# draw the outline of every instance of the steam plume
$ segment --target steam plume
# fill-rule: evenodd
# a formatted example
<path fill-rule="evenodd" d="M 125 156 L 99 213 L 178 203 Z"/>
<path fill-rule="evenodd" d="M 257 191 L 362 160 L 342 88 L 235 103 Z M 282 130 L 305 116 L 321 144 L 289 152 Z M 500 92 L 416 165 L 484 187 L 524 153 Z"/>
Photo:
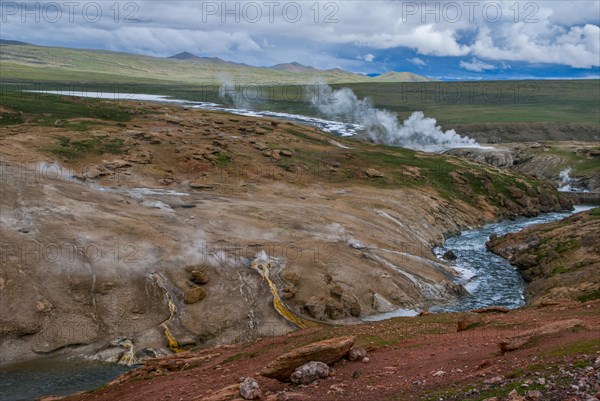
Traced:
<path fill-rule="evenodd" d="M 438 151 L 454 147 L 480 147 L 476 141 L 468 137 L 462 137 L 453 130 L 443 131 L 436 123 L 436 119 L 425 117 L 423 112 L 416 111 L 402 123 L 399 122 L 397 116 L 389 111 L 375 108 L 369 98 L 359 99 L 350 88 L 343 88 L 335 91 L 325 84 L 318 84 L 310 89 L 311 103 L 322 113 L 330 117 L 341 117 L 363 126 L 365 133 L 372 142 L 421 150 Z"/>

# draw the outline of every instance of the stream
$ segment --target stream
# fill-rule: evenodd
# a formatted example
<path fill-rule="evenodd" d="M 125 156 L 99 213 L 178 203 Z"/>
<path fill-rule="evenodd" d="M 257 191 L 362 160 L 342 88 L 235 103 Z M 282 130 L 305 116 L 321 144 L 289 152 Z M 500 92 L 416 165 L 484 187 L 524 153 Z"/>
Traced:
<path fill-rule="evenodd" d="M 573 212 L 548 213 L 531 218 L 522 218 L 489 224 L 477 229 L 465 231 L 459 235 L 447 239 L 443 247 L 435 248 L 434 252 L 439 259 L 448 250 L 452 250 L 458 258 L 450 264 L 460 273 L 455 282 L 464 286 L 469 293 L 452 303 L 432 306 L 430 312 L 443 312 L 462 311 L 494 305 L 516 308 L 524 305 L 524 283 L 517 269 L 510 265 L 508 261 L 486 250 L 485 244 L 491 234 L 502 235 L 507 233 L 519 231 L 528 226 L 559 220 L 571 214 L 592 208 L 591 206 L 576 206 Z M 45 395 L 63 395 L 93 389 L 113 379 L 130 368 L 121 365 L 59 358 L 48 358 L 24 363 L 0 367 L 0 400 L 7 401 L 28 400 Z M 146 95 L 123 95 L 123 99 L 136 100 L 149 100 L 174 103 L 184 106 L 223 111 L 245 115 L 277 117 L 298 121 L 318 127 L 324 131 L 343 136 L 353 135 L 362 128 L 356 125 L 291 114 L 263 111 L 258 112 L 240 109 L 229 109 L 217 104 L 181 101 L 160 96 Z M 186 196 L 186 193 L 175 192 L 171 193 L 155 192 L 148 189 L 138 188 L 130 190 L 129 196 L 149 202 L 160 195 L 175 196 Z M 382 320 L 399 316 L 415 316 L 417 311 L 401 309 L 387 313 L 366 317 L 366 321 Z M 44 92 L 77 96 L 84 96 L 83 94 L 51 92 Z M 152 203 L 144 206 L 163 207 L 165 203 Z M 97 190 L 110 190 L 100 186 Z M 116 96 L 112 93 L 110 99 Z"/>
<path fill-rule="evenodd" d="M 501 221 L 496 223 L 492 223 L 476 229 L 464 231 L 459 235 L 448 238 L 443 246 L 434 248 L 434 253 L 441 262 L 443 253 L 451 249 L 458 258 L 449 264 L 460 274 L 455 282 L 464 286 L 469 294 L 458 299 L 454 302 L 430 307 L 429 311 L 433 313 L 465 311 L 490 306 L 504 306 L 512 309 L 520 307 L 525 304 L 524 294 L 525 284 L 518 270 L 505 259 L 497 255 L 487 251 L 485 244 L 492 233 L 500 236 L 510 233 L 519 231 L 529 226 L 551 222 L 562 219 L 574 213 L 585 211 L 594 207 L 581 205 L 575 207 L 573 211 L 541 214 L 535 217 Z M 397 317 L 416 316 L 420 311 L 408 309 L 399 309 L 394 311 L 365 317 L 365 321 L 377 321 Z"/>
<path fill-rule="evenodd" d="M 548 213 L 531 218 L 522 218 L 494 223 L 472 230 L 464 231 L 460 235 L 448 238 L 443 247 L 435 248 L 434 252 L 440 258 L 448 250 L 452 250 L 458 258 L 451 265 L 461 274 L 455 281 L 465 286 L 469 294 L 452 303 L 430 307 L 431 312 L 443 312 L 462 311 L 494 305 L 516 308 L 524 305 L 524 283 L 517 269 L 506 260 L 486 250 L 485 244 L 491 234 L 502 235 L 520 230 L 532 225 L 555 221 L 566 217 L 573 213 L 591 209 L 593 206 L 576 206 L 573 212 Z M 8 366 L 0 367 L 0 401 L 28 400 L 44 395 L 64 395 L 97 388 L 131 368 L 115 364 L 56 358 L 49 358 Z M 377 321 L 402 316 L 414 316 L 419 312 L 415 310 L 400 309 L 391 312 L 365 317 L 364 321 Z"/>

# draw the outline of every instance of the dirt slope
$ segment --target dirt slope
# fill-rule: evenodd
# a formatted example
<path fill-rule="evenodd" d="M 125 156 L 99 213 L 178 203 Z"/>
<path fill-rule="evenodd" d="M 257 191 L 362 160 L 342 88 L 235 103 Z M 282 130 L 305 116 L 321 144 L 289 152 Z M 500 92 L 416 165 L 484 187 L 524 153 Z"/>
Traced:
<path fill-rule="evenodd" d="M 266 400 L 326 401 L 349 400 L 380 401 L 397 400 L 525 400 L 535 399 L 548 401 L 591 400 L 599 391 L 600 360 L 598 331 L 600 327 L 600 304 L 596 301 L 585 304 L 575 303 L 543 308 L 530 308 L 503 314 L 476 315 L 477 324 L 473 329 L 457 332 L 457 323 L 465 318 L 465 314 L 449 314 L 397 319 L 373 324 L 339 328 L 307 329 L 285 336 L 267 338 L 242 346 L 210 348 L 177 357 L 196 362 L 187 367 L 163 360 L 130 372 L 107 387 L 82 395 L 66 398 L 71 401 L 128 399 L 133 400 L 191 400 L 209 396 L 227 386 L 238 383 L 241 377 L 255 377 L 260 385 Z M 309 385 L 296 386 L 260 376 L 258 372 L 275 357 L 289 350 L 314 341 L 342 335 L 357 335 L 357 344 L 368 349 L 369 362 L 353 362 L 343 359 L 334 364 L 335 371 L 332 376 Z M 502 340 L 518 336 L 529 329 L 569 321 L 575 318 L 581 320 L 584 327 L 536 337 L 532 342 L 515 351 L 503 354 L 496 344 Z M 539 398 L 519 398 L 515 396 L 505 398 L 514 388 L 520 395 L 530 391 L 539 391 Z"/>

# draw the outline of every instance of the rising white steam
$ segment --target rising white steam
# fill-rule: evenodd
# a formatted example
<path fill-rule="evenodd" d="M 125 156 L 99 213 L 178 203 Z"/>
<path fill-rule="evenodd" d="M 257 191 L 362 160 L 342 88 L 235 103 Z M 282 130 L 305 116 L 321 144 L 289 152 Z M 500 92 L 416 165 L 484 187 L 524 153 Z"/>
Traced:
<path fill-rule="evenodd" d="M 330 117 L 344 118 L 354 123 L 362 125 L 365 133 L 371 141 L 383 144 L 427 151 L 439 151 L 456 147 L 480 147 L 476 141 L 468 137 L 462 137 L 453 130 L 444 131 L 437 125 L 435 119 L 424 116 L 424 112 L 416 111 L 401 124 L 396 115 L 389 111 L 375 108 L 369 98 L 359 99 L 350 88 L 344 88 L 337 90 L 332 90 L 327 84 L 319 84 L 309 88 L 310 101 L 322 113 Z"/>
<path fill-rule="evenodd" d="M 589 190 L 584 188 L 578 187 L 580 188 L 574 187 L 577 183 L 577 179 L 571 178 L 570 174 L 572 170 L 570 166 L 565 168 L 559 174 L 560 182 L 558 186 L 558 191 L 563 192 L 589 192 Z"/>
<path fill-rule="evenodd" d="M 561 180 L 559 184 L 558 191 L 565 192 L 570 192 L 572 189 L 571 184 L 572 180 L 570 177 L 571 168 L 569 167 L 568 167 L 559 172 L 559 176 L 560 180 Z"/>

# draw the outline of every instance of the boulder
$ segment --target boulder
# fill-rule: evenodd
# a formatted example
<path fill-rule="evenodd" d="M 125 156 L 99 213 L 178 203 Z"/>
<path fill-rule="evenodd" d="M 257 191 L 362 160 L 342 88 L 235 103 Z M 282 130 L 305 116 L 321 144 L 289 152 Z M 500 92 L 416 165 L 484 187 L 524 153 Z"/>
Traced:
<path fill-rule="evenodd" d="M 335 298 L 340 300 L 343 294 L 343 289 L 339 284 L 335 284 L 330 290 L 330 295 Z"/>
<path fill-rule="evenodd" d="M 344 306 L 350 315 L 354 317 L 359 317 L 361 314 L 361 307 L 359 303 L 356 299 L 344 296 L 343 299 Z"/>
<path fill-rule="evenodd" d="M 365 174 L 370 178 L 380 178 L 384 177 L 384 174 L 381 172 L 377 170 L 372 168 L 367 168 L 369 169 L 365 170 Z"/>
<path fill-rule="evenodd" d="M 373 296 L 373 307 L 377 312 L 382 313 L 390 312 L 396 309 L 398 309 L 384 297 L 378 293 L 374 293 Z"/>
<path fill-rule="evenodd" d="M 327 320 L 327 298 L 320 296 L 313 296 L 305 303 L 304 307 L 310 316 L 318 320 Z"/>
<path fill-rule="evenodd" d="M 453 261 L 457 259 L 457 257 L 453 251 L 451 250 L 447 250 L 443 255 L 443 259 L 451 261 Z"/>
<path fill-rule="evenodd" d="M 364 348 L 360 347 L 352 347 L 349 352 L 348 355 L 348 359 L 351 361 L 361 361 L 367 356 L 367 352 Z"/>
<path fill-rule="evenodd" d="M 295 369 L 295 370 L 290 377 L 290 381 L 295 384 L 310 384 L 316 380 L 326 378 L 329 376 L 330 370 L 328 365 L 324 363 L 317 361 L 311 361 Z"/>
<path fill-rule="evenodd" d="M 325 296 L 313 296 L 305 303 L 304 307 L 311 317 L 324 321 L 328 319 L 335 320 L 343 319 L 348 316 L 352 316 L 356 317 L 360 316 L 361 311 L 360 304 L 352 298 L 340 295 L 339 297 Z"/>
<path fill-rule="evenodd" d="M 283 288 L 280 295 L 281 297 L 282 298 L 287 300 L 292 298 L 296 295 L 297 291 L 294 287 L 288 285 Z"/>
<path fill-rule="evenodd" d="M 239 387 L 239 392 L 243 399 L 248 400 L 254 400 L 262 398 L 262 393 L 259 385 L 257 381 L 252 378 L 246 377 Z"/>
<path fill-rule="evenodd" d="M 569 319 L 565 320 L 549 323 L 539 328 L 528 330 L 523 332 L 516 337 L 505 339 L 498 343 L 500 350 L 504 353 L 516 350 L 527 344 L 534 339 L 540 337 L 551 335 L 578 327 L 585 327 L 585 323 L 581 320 L 577 319 Z"/>
<path fill-rule="evenodd" d="M 194 283 L 200 285 L 201 285 L 205 284 L 209 282 L 209 277 L 205 270 L 203 269 L 195 269 L 190 271 L 190 280 Z"/>
<path fill-rule="evenodd" d="M 292 374 L 296 369 L 308 362 L 315 361 L 330 364 L 336 361 L 348 353 L 355 341 L 355 336 L 348 336 L 329 339 L 310 344 L 293 350 L 278 357 L 264 368 L 260 374 L 263 376 L 276 379 L 282 381 L 289 381 Z"/>
<path fill-rule="evenodd" d="M 184 302 L 187 304 L 193 304 L 198 302 L 202 300 L 206 297 L 206 293 L 202 288 L 198 287 L 189 290 L 185 292 L 184 297 Z"/>
<path fill-rule="evenodd" d="M 281 276 L 284 280 L 293 284 L 298 284 L 300 281 L 300 276 L 296 273 L 292 271 L 286 270 L 281 273 Z"/>

